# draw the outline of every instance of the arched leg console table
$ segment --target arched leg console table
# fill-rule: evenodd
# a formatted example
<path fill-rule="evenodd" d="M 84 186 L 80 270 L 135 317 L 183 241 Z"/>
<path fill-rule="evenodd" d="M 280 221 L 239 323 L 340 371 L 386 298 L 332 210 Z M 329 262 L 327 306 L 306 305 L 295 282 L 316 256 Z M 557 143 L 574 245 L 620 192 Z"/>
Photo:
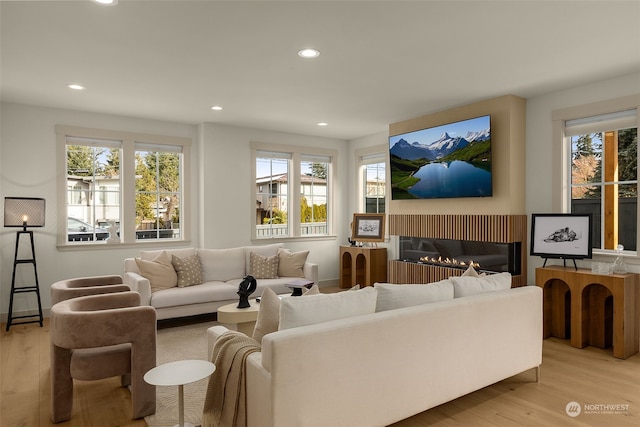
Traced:
<path fill-rule="evenodd" d="M 544 338 L 551 336 L 562 338 L 570 338 L 570 342 L 573 347 L 580 348 L 590 345 L 605 348 L 612 344 L 614 357 L 625 359 L 638 352 L 640 345 L 640 287 L 639 275 L 635 273 L 605 275 L 592 273 L 590 270 L 559 266 L 536 267 L 536 285 L 543 288 L 544 329 L 543 334 Z"/>

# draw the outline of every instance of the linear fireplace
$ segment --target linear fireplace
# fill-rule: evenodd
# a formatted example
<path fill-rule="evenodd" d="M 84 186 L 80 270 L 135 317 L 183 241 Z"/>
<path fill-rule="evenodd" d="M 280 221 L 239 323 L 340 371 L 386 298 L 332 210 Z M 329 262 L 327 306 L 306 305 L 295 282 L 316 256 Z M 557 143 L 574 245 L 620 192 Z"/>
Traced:
<path fill-rule="evenodd" d="M 389 283 L 427 283 L 462 274 L 470 261 L 480 264 L 477 268 L 489 272 L 510 272 L 512 276 L 512 287 L 527 285 L 526 273 L 527 215 L 440 215 L 390 214 L 389 219 L 389 234 L 398 238 L 398 259 L 389 261 L 388 266 Z M 464 266 L 456 263 L 464 262 Z"/>
<path fill-rule="evenodd" d="M 464 269 L 471 265 L 477 270 L 488 272 L 508 272 L 514 275 L 521 275 L 520 255 L 521 249 L 521 242 L 505 243 L 455 239 L 440 239 L 405 236 L 399 236 L 399 260 L 415 263 Z"/>

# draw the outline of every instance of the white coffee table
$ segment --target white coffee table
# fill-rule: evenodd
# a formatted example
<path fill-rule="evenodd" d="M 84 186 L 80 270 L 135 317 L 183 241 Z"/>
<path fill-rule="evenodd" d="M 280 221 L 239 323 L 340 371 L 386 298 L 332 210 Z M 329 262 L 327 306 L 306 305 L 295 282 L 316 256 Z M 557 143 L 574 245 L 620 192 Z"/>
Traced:
<path fill-rule="evenodd" d="M 237 308 L 238 303 L 227 304 L 218 308 L 217 313 L 217 318 L 218 322 L 229 325 L 236 325 L 236 330 L 250 337 L 252 336 L 259 310 L 260 304 L 254 299 L 249 300 L 250 307 L 244 308 Z"/>
<path fill-rule="evenodd" d="M 200 380 L 209 376 L 214 372 L 216 368 L 214 364 L 208 361 L 202 360 L 181 360 L 164 364 L 151 369 L 144 376 L 144 380 L 151 385 L 162 386 L 179 386 L 179 423 L 175 426 L 186 427 L 184 426 L 194 427 L 194 424 L 184 422 L 184 385 L 190 383 Z"/>

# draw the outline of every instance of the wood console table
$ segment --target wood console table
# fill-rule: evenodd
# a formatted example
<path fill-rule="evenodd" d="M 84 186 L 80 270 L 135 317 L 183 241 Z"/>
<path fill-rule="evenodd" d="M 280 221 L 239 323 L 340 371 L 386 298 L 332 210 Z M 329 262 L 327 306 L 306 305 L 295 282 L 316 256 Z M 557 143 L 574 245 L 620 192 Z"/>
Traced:
<path fill-rule="evenodd" d="M 591 345 L 603 348 L 613 345 L 613 357 L 625 359 L 638 352 L 640 345 L 640 276 L 634 273 L 605 275 L 592 273 L 590 270 L 559 266 L 536 268 L 536 285 L 542 287 L 544 296 L 543 309 L 543 338 L 554 337 L 565 338 L 570 334 L 570 342 L 573 347 L 580 348 Z"/>
<path fill-rule="evenodd" d="M 387 248 L 367 247 L 340 246 L 340 288 L 349 288 L 357 284 L 361 286 L 370 286 L 377 282 L 387 282 Z"/>

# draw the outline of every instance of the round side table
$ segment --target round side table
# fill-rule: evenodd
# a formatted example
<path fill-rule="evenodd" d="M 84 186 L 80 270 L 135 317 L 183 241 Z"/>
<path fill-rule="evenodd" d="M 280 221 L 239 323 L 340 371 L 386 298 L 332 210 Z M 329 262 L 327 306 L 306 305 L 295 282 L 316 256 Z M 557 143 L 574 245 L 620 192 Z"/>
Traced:
<path fill-rule="evenodd" d="M 190 383 L 200 380 L 209 376 L 214 372 L 216 368 L 214 364 L 208 361 L 200 360 L 181 360 L 164 364 L 151 369 L 143 377 L 146 382 L 152 385 L 161 386 L 179 386 L 179 422 L 176 426 L 184 427 L 186 426 L 193 427 L 193 424 L 184 422 L 184 385 Z"/>
<path fill-rule="evenodd" d="M 217 319 L 220 323 L 229 324 L 235 324 L 237 332 L 241 332 L 250 337 L 252 336 L 259 310 L 259 303 L 257 303 L 255 299 L 250 299 L 250 307 L 246 308 L 237 308 L 237 303 L 228 304 L 218 308 L 217 313 Z"/>

